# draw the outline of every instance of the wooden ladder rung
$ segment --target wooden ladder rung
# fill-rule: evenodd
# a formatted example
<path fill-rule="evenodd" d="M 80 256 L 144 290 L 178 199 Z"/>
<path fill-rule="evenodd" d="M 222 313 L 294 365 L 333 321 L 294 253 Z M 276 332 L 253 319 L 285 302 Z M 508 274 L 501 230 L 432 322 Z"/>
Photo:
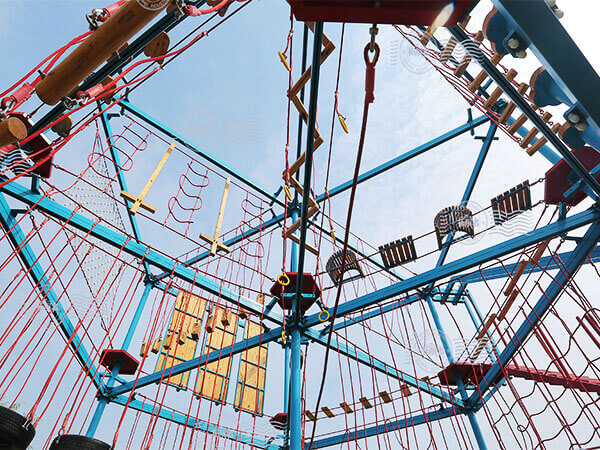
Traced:
<path fill-rule="evenodd" d="M 499 320 L 503 320 L 506 316 L 508 312 L 515 300 L 519 292 L 517 289 L 514 289 L 508 298 L 498 317 Z"/>
<path fill-rule="evenodd" d="M 523 114 L 522 113 L 508 129 L 508 133 L 512 135 L 516 133 L 525 123 L 527 121 L 527 117 Z"/>
<path fill-rule="evenodd" d="M 543 136 L 542 136 L 527 149 L 527 153 L 530 157 L 531 156 L 541 149 L 547 142 L 547 139 Z M 552 132 L 557 133 L 558 132 L 561 126 L 561 125 L 557 123 L 552 128 Z"/>
<path fill-rule="evenodd" d="M 537 135 L 540 131 L 536 128 L 532 128 L 529 132 L 522 140 L 519 145 L 523 148 L 527 148 L 529 145 Z M 552 113 L 547 112 L 543 115 L 542 119 L 547 123 L 550 119 L 552 117 Z"/>
<path fill-rule="evenodd" d="M 300 228 L 301 222 L 301 218 L 300 218 L 290 226 L 286 231 L 286 235 L 288 236 L 293 233 Z M 308 217 L 311 217 L 317 213 L 319 209 L 318 207 L 310 207 L 308 211 Z"/>
<path fill-rule="evenodd" d="M 521 261 L 515 273 L 512 277 L 510 282 L 508 286 L 504 292 L 504 295 L 509 296 L 512 292 L 520 278 L 524 272 L 529 262 L 525 261 Z"/>
<path fill-rule="evenodd" d="M 365 409 L 369 409 L 373 407 L 373 406 L 370 401 L 365 397 L 360 398 L 360 400 L 361 403 Z"/>
<path fill-rule="evenodd" d="M 335 415 L 328 407 L 324 406 L 321 409 L 327 416 L 331 418 L 335 417 Z"/>
<path fill-rule="evenodd" d="M 462 77 L 466 71 L 469 65 L 472 60 L 472 56 L 468 52 L 462 60 L 455 69 L 454 74 L 458 77 Z M 479 31 L 476 35 L 473 42 L 477 45 L 481 44 L 484 38 L 483 32 Z"/>
<path fill-rule="evenodd" d="M 470 84 L 468 89 L 472 92 L 475 93 L 482 83 L 487 79 L 488 75 L 483 69 L 480 72 Z M 491 59 L 492 64 L 497 65 L 502 59 L 505 56 L 496 52 Z"/>
<path fill-rule="evenodd" d="M 492 314 L 488 319 L 485 324 L 481 331 L 478 333 L 477 338 L 478 340 L 483 338 L 483 337 L 487 335 L 488 330 L 496 319 L 496 314 Z"/>
<path fill-rule="evenodd" d="M 489 97 L 484 103 L 483 106 L 485 109 L 489 109 L 493 107 L 499 99 L 504 92 L 500 87 L 497 87 L 492 93 Z M 514 69 L 510 69 L 506 76 L 507 80 L 512 82 L 518 73 Z"/>
<path fill-rule="evenodd" d="M 507 122 L 516 108 L 516 105 L 512 102 L 510 102 L 506 107 L 499 119 L 499 123 L 504 124 Z M 520 95 L 524 95 L 530 86 L 525 83 L 521 83 L 517 89 Z"/>
<path fill-rule="evenodd" d="M 305 248 L 312 253 L 317 256 L 319 256 L 319 250 L 315 247 L 308 243 L 305 243 Z M 287 234 L 287 237 L 298 245 L 300 243 L 300 239 L 295 234 L 291 233 L 292 234 Z"/>

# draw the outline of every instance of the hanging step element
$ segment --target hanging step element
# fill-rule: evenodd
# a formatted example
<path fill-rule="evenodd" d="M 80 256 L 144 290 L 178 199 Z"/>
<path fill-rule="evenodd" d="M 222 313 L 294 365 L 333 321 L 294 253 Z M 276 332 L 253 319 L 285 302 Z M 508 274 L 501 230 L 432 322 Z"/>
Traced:
<path fill-rule="evenodd" d="M 112 371 L 118 362 L 120 365 L 119 375 L 131 375 L 135 374 L 140 362 L 127 352 L 125 350 L 113 349 L 106 349 L 102 351 L 100 358 L 100 364 Z"/>
<path fill-rule="evenodd" d="M 417 259 L 417 255 L 412 235 L 379 247 L 379 251 L 385 267 L 389 269 Z"/>
<path fill-rule="evenodd" d="M 355 253 L 351 250 L 347 249 L 345 260 L 344 272 L 343 276 L 341 272 L 343 260 L 343 251 L 338 251 L 331 255 L 326 265 L 326 269 L 333 283 L 337 286 L 341 283 L 349 282 L 364 277 L 364 274 L 359 264 Z"/>
<path fill-rule="evenodd" d="M 473 237 L 475 233 L 474 227 L 473 214 L 469 209 L 463 206 L 453 206 L 444 209 L 435 216 L 434 225 L 439 249 L 440 249 L 466 237 Z M 445 237 L 453 235 L 452 241 L 444 242 Z M 463 234 L 456 236 L 454 235 L 459 232 Z"/>
<path fill-rule="evenodd" d="M 490 200 L 493 212 L 495 225 L 500 225 L 506 221 L 509 220 L 527 210 L 530 210 L 532 206 L 531 200 L 530 185 L 528 180 L 497 196 Z"/>
<path fill-rule="evenodd" d="M 276 281 L 270 290 L 271 295 L 277 298 L 277 303 L 285 310 L 291 310 L 293 305 L 298 274 L 295 272 L 286 272 L 285 274 L 289 282 L 284 286 Z M 300 309 L 303 314 L 321 297 L 321 291 L 312 274 L 308 273 L 304 273 L 302 283 L 302 291 Z"/>

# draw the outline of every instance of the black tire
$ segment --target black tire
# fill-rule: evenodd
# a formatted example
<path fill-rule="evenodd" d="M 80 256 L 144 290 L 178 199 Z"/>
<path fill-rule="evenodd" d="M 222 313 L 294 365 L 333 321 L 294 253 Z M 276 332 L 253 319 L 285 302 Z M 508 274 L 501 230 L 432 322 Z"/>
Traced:
<path fill-rule="evenodd" d="M 26 418 L 16 412 L 4 407 L 0 407 L 0 444 L 4 444 L 4 447 L 0 447 L 9 449 L 13 448 L 16 450 L 24 450 L 29 446 L 35 435 L 35 429 L 32 424 L 27 422 Z"/>
<path fill-rule="evenodd" d="M 84 436 L 76 435 L 64 435 L 55 438 L 50 447 L 50 450 L 111 450 L 112 448 L 110 445 L 96 439 Z"/>

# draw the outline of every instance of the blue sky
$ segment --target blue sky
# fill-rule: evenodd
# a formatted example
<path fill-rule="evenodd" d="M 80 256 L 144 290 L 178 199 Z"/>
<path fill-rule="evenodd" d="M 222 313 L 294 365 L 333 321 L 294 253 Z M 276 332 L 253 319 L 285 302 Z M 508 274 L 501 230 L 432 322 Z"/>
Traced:
<path fill-rule="evenodd" d="M 224 26 L 217 29 L 137 90 L 130 101 L 273 192 L 280 186 L 285 135 L 287 75 L 276 54 L 284 49 L 289 27 L 289 11 L 284 0 L 256 0 Z M 418 235 L 432 230 L 433 217 L 440 209 L 459 201 L 481 143 L 467 134 L 396 169 L 388 175 L 361 185 L 357 196 L 352 230 L 375 247 L 410 234 Z M 403 49 L 401 36 L 390 27 L 383 27 L 378 38 L 383 53 L 377 68 L 376 99 L 371 109 L 363 166 L 363 172 L 463 123 L 467 119 L 465 102 L 436 72 L 412 73 L 396 56 Z M 85 13 L 104 4 L 88 0 L 66 1 L 2 0 L 0 12 L 0 38 L 10 56 L 0 75 L 0 86 L 7 86 L 49 53 L 87 29 Z M 361 118 L 364 77 L 363 47 L 369 39 L 367 25 L 349 25 L 346 29 L 340 88 L 340 111 L 347 119 L 351 134 L 344 134 L 336 120 L 332 150 L 333 160 L 330 187 L 351 178 Z M 490 198 L 528 178 L 534 181 L 551 167 L 539 154 L 532 158 L 500 133 L 500 140 L 491 149 L 472 201 L 486 207 Z M 315 191 L 323 191 L 340 35 L 340 24 L 326 24 L 325 32 L 338 48 L 323 66 L 318 120 L 325 143 L 315 156 Z M 594 0 L 564 0 L 560 6 L 566 13 L 563 23 L 595 67 L 600 67 L 600 53 L 596 50 L 595 27 L 600 8 Z M 165 206 L 176 189 L 184 158 L 179 155 L 172 158 L 147 199 L 159 208 L 158 217 L 165 218 Z M 153 139 L 148 151 L 135 159 L 135 168 L 127 174 L 130 191 L 139 192 L 167 145 Z M 216 177 L 203 196 L 203 210 L 196 216 L 192 231 L 211 234 L 224 182 Z M 57 155 L 56 162 L 65 167 L 81 169 L 86 162 L 95 130 L 90 128 Z M 280 349 L 272 345 L 266 413 L 273 414 L 281 411 L 282 361 Z M 194 246 L 187 240 L 171 240 L 159 226 L 141 218 L 144 239 L 175 256 Z M 241 190 L 232 192 L 223 229 L 236 227 L 240 220 Z M 499 233 L 474 244 L 464 243 L 452 248 L 451 259 L 507 238 Z M 527 60 L 507 62 L 519 70 L 521 81 L 526 81 L 539 64 L 531 55 Z M 337 368 L 331 371 L 325 403 L 335 405 L 342 400 L 336 387 Z M 320 380 L 321 348 L 311 352 L 309 384 Z M 333 201 L 332 216 L 340 222 L 345 220 L 348 197 L 346 193 Z M 111 406 L 100 438 L 112 440 L 112 425 L 122 409 Z M 171 33 L 172 43 L 202 21 L 192 17 Z M 482 0 L 469 30 L 476 30 L 490 6 L 490 1 Z M 274 276 L 279 271 L 281 246 L 278 241 L 274 246 L 269 275 Z M 411 265 L 409 270 L 423 270 L 435 264 L 436 254 Z M 295 56 L 299 57 L 302 24 L 295 23 Z M 355 289 L 345 288 L 346 299 L 370 288 L 365 284 Z M 226 421 L 235 423 L 237 416 L 229 405 L 223 408 Z M 258 425 L 259 431 L 272 432 L 263 419 Z M 293 143 L 296 135 L 296 118 L 291 125 Z M 40 435 L 48 431 L 48 421 L 41 424 Z M 125 122 L 117 118 L 114 130 L 119 130 Z M 315 403 L 313 390 L 307 396 L 310 405 Z M 316 260 L 310 257 L 308 269 L 313 271 Z M 478 128 L 477 135 L 485 134 L 486 126 Z M 140 331 L 136 337 L 137 344 L 143 337 Z M 28 398 L 21 403 L 28 410 Z M 10 252 L 5 242 L 2 252 Z M 416 306 L 415 317 L 422 313 Z M 490 306 L 483 300 L 482 309 Z M 31 100 L 32 109 L 38 100 Z"/>

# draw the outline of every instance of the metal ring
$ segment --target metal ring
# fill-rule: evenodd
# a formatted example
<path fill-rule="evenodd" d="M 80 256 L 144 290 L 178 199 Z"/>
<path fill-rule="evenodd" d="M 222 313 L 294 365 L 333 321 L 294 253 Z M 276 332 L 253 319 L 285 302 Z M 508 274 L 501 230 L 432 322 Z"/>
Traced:
<path fill-rule="evenodd" d="M 380 54 L 380 49 L 379 45 L 375 42 L 375 47 L 373 59 L 371 61 L 369 58 L 370 48 L 370 44 L 365 45 L 364 54 L 365 62 L 368 64 L 376 64 L 379 58 Z"/>
<path fill-rule="evenodd" d="M 290 280 L 287 274 L 283 273 L 277 277 L 277 281 L 280 285 L 284 286 L 288 286 L 290 284 Z"/>
<path fill-rule="evenodd" d="M 328 310 L 323 309 L 318 315 L 318 318 L 320 322 L 324 322 L 330 319 L 330 314 Z M 325 317 L 323 318 L 322 316 L 325 312 Z"/>

